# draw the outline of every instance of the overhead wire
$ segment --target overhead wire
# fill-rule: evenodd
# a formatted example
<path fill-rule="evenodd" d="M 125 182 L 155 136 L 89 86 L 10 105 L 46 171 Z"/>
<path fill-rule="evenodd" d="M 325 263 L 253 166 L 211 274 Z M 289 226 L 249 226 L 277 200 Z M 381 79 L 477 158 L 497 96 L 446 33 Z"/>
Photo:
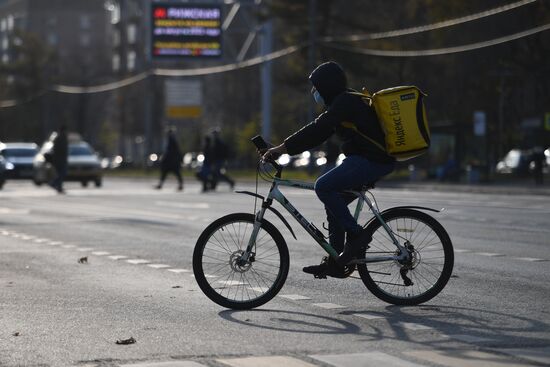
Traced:
<path fill-rule="evenodd" d="M 541 0 L 522 0 L 519 1 L 470 15 L 434 23 L 425 25 L 395 30 L 373 33 L 338 36 L 327 36 L 320 39 L 321 42 L 347 42 L 382 39 L 414 34 L 443 28 L 457 25 L 495 15 L 514 9 L 540 1 Z"/>
<path fill-rule="evenodd" d="M 388 38 L 419 33 L 456 25 L 494 15 L 536 2 L 541 0 L 522 0 L 512 3 L 466 16 L 426 25 L 376 33 L 341 36 L 331 36 L 318 39 L 324 47 L 368 55 L 392 57 L 430 56 L 461 52 L 487 47 L 514 40 L 547 30 L 550 25 L 545 25 L 512 35 L 498 38 L 493 40 L 466 45 L 436 49 L 402 51 L 404 50 L 382 50 L 359 48 L 340 45 L 330 45 L 329 43 L 340 41 L 358 41 Z M 307 42 L 299 45 L 293 45 L 266 55 L 255 57 L 244 61 L 218 66 L 188 69 L 171 69 L 157 68 L 117 81 L 99 85 L 89 86 L 76 86 L 57 84 L 51 87 L 51 91 L 70 94 L 91 94 L 111 91 L 131 85 L 141 81 L 152 75 L 171 77 L 203 76 L 227 72 L 262 64 L 294 53 L 308 46 Z M 0 108 L 12 107 L 20 103 L 15 100 L 0 101 Z"/>
<path fill-rule="evenodd" d="M 387 50 L 352 47 L 341 45 L 337 45 L 323 44 L 323 47 L 359 54 L 376 56 L 391 57 L 417 57 L 428 56 L 445 55 L 449 54 L 469 51 L 487 47 L 493 46 L 529 36 L 538 33 L 543 32 L 550 29 L 550 24 L 546 24 L 510 35 L 497 38 L 490 40 L 459 46 L 434 49 L 412 50 Z"/>

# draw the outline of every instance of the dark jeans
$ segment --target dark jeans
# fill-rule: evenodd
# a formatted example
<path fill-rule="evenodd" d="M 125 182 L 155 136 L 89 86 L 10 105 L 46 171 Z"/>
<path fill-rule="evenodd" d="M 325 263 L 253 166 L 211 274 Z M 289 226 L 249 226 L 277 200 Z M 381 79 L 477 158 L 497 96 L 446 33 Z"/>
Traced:
<path fill-rule="evenodd" d="M 179 187 L 183 187 L 183 181 L 179 167 L 171 167 L 167 168 L 161 168 L 161 174 L 159 186 L 162 186 L 166 178 L 168 173 L 172 173 L 176 176 L 178 181 Z"/>
<path fill-rule="evenodd" d="M 227 183 L 232 187 L 234 186 L 234 182 L 230 177 L 223 173 L 222 174 L 222 170 L 224 167 L 224 162 L 222 161 L 217 161 L 213 163 L 213 167 L 212 188 L 214 189 L 216 188 L 218 183 L 222 181 Z"/>
<path fill-rule="evenodd" d="M 56 176 L 51 183 L 52 186 L 59 191 L 63 191 L 63 181 L 64 181 L 67 174 L 68 169 L 67 165 L 57 165 L 55 166 Z"/>
<path fill-rule="evenodd" d="M 346 232 L 354 232 L 361 229 L 350 212 L 348 206 L 356 197 L 348 194 L 340 193 L 344 190 L 360 189 L 364 185 L 377 180 L 382 177 L 392 172 L 394 168 L 394 164 L 385 164 L 372 162 L 360 156 L 350 156 L 345 158 L 341 165 L 331 170 L 317 179 L 315 186 L 315 190 L 318 197 L 325 205 L 329 229 L 329 240 L 331 245 L 339 252 L 343 249 Z"/>

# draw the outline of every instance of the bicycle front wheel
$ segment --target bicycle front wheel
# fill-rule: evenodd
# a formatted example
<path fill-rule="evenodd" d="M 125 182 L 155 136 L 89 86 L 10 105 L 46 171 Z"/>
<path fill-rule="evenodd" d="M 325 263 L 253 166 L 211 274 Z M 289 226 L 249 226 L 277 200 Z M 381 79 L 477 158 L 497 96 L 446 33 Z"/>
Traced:
<path fill-rule="evenodd" d="M 366 287 L 377 297 L 386 302 L 397 305 L 415 305 L 428 301 L 437 295 L 446 285 L 451 275 L 454 262 L 454 255 L 451 241 L 444 227 L 432 217 L 425 213 L 412 209 L 400 208 L 386 211 L 382 216 L 384 220 L 395 236 L 408 250 L 411 256 L 407 261 L 399 261 L 395 260 L 362 264 L 358 264 L 358 271 Z M 373 238 L 366 253 L 366 260 L 372 257 L 397 255 L 398 251 L 387 232 L 378 220 L 374 220 L 367 228 L 371 230 Z"/>
<path fill-rule="evenodd" d="M 206 296 L 219 305 L 233 309 L 249 309 L 257 307 L 271 300 L 281 289 L 287 277 L 289 268 L 289 255 L 286 243 L 279 231 L 269 222 L 263 219 L 251 255 L 247 261 L 243 261 L 241 256 L 247 248 L 254 225 L 255 216 L 247 213 L 234 213 L 221 218 L 209 225 L 203 232 L 197 241 L 193 256 L 193 266 L 195 278 L 199 286 Z"/>

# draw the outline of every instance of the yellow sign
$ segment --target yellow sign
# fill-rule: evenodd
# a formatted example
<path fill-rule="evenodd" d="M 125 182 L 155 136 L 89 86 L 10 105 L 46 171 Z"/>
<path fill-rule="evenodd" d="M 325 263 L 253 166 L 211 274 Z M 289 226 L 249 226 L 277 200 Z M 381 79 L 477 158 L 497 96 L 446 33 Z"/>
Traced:
<path fill-rule="evenodd" d="M 181 118 L 196 118 L 201 116 L 202 110 L 200 106 L 170 106 L 166 108 L 166 115 L 168 118 L 172 118 L 176 119 Z"/>
<path fill-rule="evenodd" d="M 545 115 L 544 124 L 546 130 L 550 131 L 550 113 L 546 113 Z"/>

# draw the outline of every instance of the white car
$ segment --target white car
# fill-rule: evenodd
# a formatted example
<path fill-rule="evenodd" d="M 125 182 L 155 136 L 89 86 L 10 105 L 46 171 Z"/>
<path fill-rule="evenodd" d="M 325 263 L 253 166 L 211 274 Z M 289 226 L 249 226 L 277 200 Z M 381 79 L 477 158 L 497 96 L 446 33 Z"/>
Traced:
<path fill-rule="evenodd" d="M 96 187 L 101 187 L 102 183 L 102 171 L 101 162 L 98 155 L 88 143 L 81 141 L 79 142 L 73 142 L 69 143 L 68 161 L 68 172 L 65 181 L 77 181 L 81 182 L 82 186 L 86 187 L 90 181 L 94 183 Z M 34 176 L 33 180 L 36 185 L 40 185 L 51 181 L 54 177 L 55 172 L 51 163 L 46 159 L 46 155 L 51 153 L 53 146 L 53 142 L 49 140 L 42 146 L 33 163 L 34 167 Z"/>

